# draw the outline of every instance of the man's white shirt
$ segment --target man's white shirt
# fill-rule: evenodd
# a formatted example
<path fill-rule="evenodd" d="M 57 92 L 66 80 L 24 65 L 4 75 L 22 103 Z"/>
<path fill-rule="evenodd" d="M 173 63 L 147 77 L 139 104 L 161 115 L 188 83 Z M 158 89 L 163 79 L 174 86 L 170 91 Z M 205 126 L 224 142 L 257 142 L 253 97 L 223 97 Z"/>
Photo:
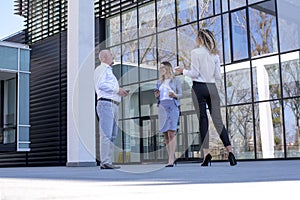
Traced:
<path fill-rule="evenodd" d="M 97 95 L 97 99 L 102 98 L 110 99 L 119 102 L 121 101 L 121 96 L 118 94 L 119 90 L 119 85 L 118 81 L 112 71 L 112 67 L 110 66 L 105 63 L 101 63 L 95 70 L 94 72 L 94 76 L 95 90 Z"/>

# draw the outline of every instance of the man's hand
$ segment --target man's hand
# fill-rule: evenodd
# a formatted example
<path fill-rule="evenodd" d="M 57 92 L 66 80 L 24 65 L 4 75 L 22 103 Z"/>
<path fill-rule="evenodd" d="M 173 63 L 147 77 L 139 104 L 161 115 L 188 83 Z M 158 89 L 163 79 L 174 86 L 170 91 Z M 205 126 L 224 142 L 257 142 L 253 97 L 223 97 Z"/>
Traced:
<path fill-rule="evenodd" d="M 125 97 L 129 94 L 128 93 L 125 89 L 121 88 L 119 88 L 119 90 L 118 94 L 123 97 Z"/>

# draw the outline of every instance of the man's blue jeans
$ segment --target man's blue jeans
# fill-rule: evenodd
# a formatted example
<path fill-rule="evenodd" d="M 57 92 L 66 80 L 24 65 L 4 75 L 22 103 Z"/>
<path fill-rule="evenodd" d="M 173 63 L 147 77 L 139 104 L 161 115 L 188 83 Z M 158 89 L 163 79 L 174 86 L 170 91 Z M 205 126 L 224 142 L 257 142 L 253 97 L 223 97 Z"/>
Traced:
<path fill-rule="evenodd" d="M 97 105 L 97 113 L 99 117 L 99 121 L 100 143 L 100 158 L 101 162 L 100 164 L 101 166 L 105 164 L 112 164 L 112 157 L 114 149 L 114 142 L 117 136 L 118 130 L 119 109 L 119 107 L 115 104 L 111 102 L 98 100 Z"/>

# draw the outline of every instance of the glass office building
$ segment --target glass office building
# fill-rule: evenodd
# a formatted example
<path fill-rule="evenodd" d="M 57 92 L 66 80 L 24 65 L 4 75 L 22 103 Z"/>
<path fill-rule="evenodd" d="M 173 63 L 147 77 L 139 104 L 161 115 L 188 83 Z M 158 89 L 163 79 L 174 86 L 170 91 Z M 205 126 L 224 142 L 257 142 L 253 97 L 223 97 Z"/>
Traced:
<path fill-rule="evenodd" d="M 118 163 L 135 163 L 158 162 L 166 160 L 167 155 L 162 134 L 158 132 L 157 103 L 152 94 L 159 76 L 158 68 L 161 61 L 170 61 L 174 67 L 178 65 L 190 68 L 190 52 L 194 47 L 198 28 L 207 28 L 215 33 L 219 47 L 221 62 L 222 82 L 218 84 L 221 100 L 221 107 L 223 119 L 228 129 L 234 152 L 239 160 L 284 159 L 300 158 L 300 70 L 299 66 L 300 46 L 300 21 L 298 15 L 300 3 L 295 0 L 139 0 L 95 0 L 95 37 L 96 49 L 104 46 L 111 49 L 116 57 L 114 71 L 122 87 L 129 89 L 131 94 L 128 98 L 124 98 L 120 107 L 121 114 L 119 123 L 120 127 L 114 161 Z M 18 13 L 27 19 L 25 42 L 32 46 L 32 78 L 31 95 L 32 147 L 36 154 L 27 153 L 28 163 L 35 165 L 64 164 L 66 159 L 66 69 L 66 57 L 67 1 L 51 0 L 28 1 L 18 1 Z M 177 136 L 177 157 L 183 160 L 198 160 L 202 157 L 198 123 L 191 98 L 191 79 L 178 75 L 182 83 L 183 93 L 181 100 L 181 113 Z M 227 160 L 226 152 L 210 120 L 210 146 L 214 160 Z M 54 89 L 56 93 L 49 93 L 55 105 L 41 105 L 42 96 L 34 92 L 37 87 L 36 82 L 45 84 L 46 89 Z M 42 65 L 49 74 L 45 75 L 49 80 L 48 85 L 39 77 Z M 42 108 L 48 109 L 53 121 L 46 117 L 45 113 L 37 112 Z M 35 123 L 33 119 L 42 119 L 43 125 Z M 47 49 L 52 53 L 47 58 L 43 57 Z M 39 138 L 44 133 L 43 142 Z M 47 145 L 50 149 L 44 150 Z M 53 77 L 59 78 L 54 81 Z"/>
<path fill-rule="evenodd" d="M 153 90 L 158 77 L 158 66 L 161 61 L 169 61 L 175 66 L 179 65 L 190 68 L 190 52 L 195 46 L 195 39 L 198 28 L 209 28 L 216 36 L 220 51 L 222 78 L 223 82 L 218 85 L 222 101 L 222 112 L 230 137 L 235 154 L 240 159 L 294 158 L 300 156 L 299 133 L 300 115 L 299 111 L 300 103 L 299 95 L 300 89 L 299 80 L 300 76 L 299 59 L 300 36 L 299 21 L 296 16 L 300 4 L 295 1 L 255 0 L 242 1 L 236 0 L 195 0 L 183 1 L 167 0 L 161 1 L 157 0 L 148 2 L 142 1 L 137 2 L 133 8 L 123 10 L 121 4 L 120 12 L 106 18 L 106 46 L 111 48 L 121 66 L 116 74 L 120 75 L 121 85 L 133 92 L 129 99 L 124 99 L 122 109 L 123 113 L 120 125 L 123 131 L 119 139 L 120 152 L 125 162 L 142 162 L 166 159 L 163 136 L 158 132 L 157 109 L 157 103 L 153 96 Z M 186 160 L 196 159 L 200 157 L 199 129 L 191 98 L 191 79 L 181 76 L 184 94 L 181 100 L 181 113 L 179 130 L 177 136 L 177 156 Z M 211 128 L 210 144 L 213 157 L 220 160 L 226 159 L 226 152 L 210 120 Z"/>

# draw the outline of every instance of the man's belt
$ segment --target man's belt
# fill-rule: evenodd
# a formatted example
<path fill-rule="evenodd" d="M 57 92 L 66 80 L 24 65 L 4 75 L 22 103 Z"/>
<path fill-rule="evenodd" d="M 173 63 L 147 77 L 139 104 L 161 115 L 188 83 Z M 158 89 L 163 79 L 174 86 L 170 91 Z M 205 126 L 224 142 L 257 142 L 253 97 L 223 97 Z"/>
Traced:
<path fill-rule="evenodd" d="M 121 104 L 120 103 L 120 102 L 115 101 L 111 99 L 103 98 L 99 98 L 98 101 L 106 101 L 111 102 L 117 105 Z"/>

